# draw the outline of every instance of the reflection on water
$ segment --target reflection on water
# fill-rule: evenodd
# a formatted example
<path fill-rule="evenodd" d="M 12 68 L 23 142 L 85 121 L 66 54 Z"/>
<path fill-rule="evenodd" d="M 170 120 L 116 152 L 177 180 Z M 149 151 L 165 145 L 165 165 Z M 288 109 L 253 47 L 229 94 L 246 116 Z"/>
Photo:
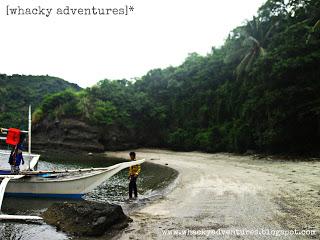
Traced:
<path fill-rule="evenodd" d="M 29 240 L 54 240 L 58 239 L 60 240 L 69 239 L 71 238 L 61 232 L 57 232 L 54 227 L 45 224 L 39 225 L 40 224 L 24 223 L 11 223 L 7 222 L 9 223 L 1 223 L 0 226 L 0 238 L 4 240 L 14 239 Z"/>
<path fill-rule="evenodd" d="M 0 239 L 22 239 L 49 240 L 53 239 L 58 240 L 68 239 L 71 237 L 61 232 L 57 232 L 55 228 L 44 223 L 26 222 L 0 222 Z M 148 163 L 143 163 L 141 176 L 137 180 L 139 195 L 139 199 L 138 204 L 147 202 L 153 197 L 161 194 L 161 190 L 171 182 L 177 175 L 176 171 L 166 167 Z M 111 202 L 119 204 L 123 207 L 125 212 L 129 212 L 133 204 L 126 203 L 127 198 L 128 178 L 128 170 L 124 169 L 94 190 L 84 196 L 84 199 L 93 201 L 106 202 Z M 20 198 L 5 197 L 2 208 L 2 210 L 5 214 L 24 215 L 39 215 L 55 202 L 64 201 L 70 202 L 75 200 L 42 199 Z M 105 160 L 91 158 L 90 162 L 86 161 L 81 163 L 72 161 L 64 164 L 59 158 L 55 161 L 50 160 L 50 162 L 40 161 L 38 169 L 44 169 L 48 170 L 59 169 L 69 169 L 91 167 L 104 167 L 112 165 L 118 162 L 118 160 Z"/>

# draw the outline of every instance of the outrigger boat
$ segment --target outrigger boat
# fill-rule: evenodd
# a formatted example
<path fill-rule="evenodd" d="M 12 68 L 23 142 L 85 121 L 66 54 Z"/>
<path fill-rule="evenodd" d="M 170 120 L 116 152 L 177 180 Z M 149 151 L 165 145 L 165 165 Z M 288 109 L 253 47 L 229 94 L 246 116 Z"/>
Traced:
<path fill-rule="evenodd" d="M 12 180 L 8 184 L 5 190 L 5 195 L 8 196 L 21 197 L 54 198 L 67 198 L 80 199 L 85 194 L 89 192 L 120 171 L 133 165 L 144 163 L 144 159 L 130 162 L 125 162 L 113 165 L 109 167 L 101 168 L 92 168 L 68 170 L 56 171 L 22 171 L 17 175 L 0 175 L 0 178 L 4 179 L 8 179 Z"/>
<path fill-rule="evenodd" d="M 143 163 L 145 159 L 134 161 L 124 162 L 103 168 L 91 168 L 55 171 L 35 171 L 40 155 L 34 154 L 31 153 L 31 107 L 29 107 L 29 127 L 28 131 L 21 131 L 28 134 L 28 153 L 24 153 L 29 157 L 28 165 L 24 168 L 22 168 L 18 175 L 12 175 L 9 169 L 0 169 L 0 178 L 1 182 L 0 189 L 0 212 L 4 195 L 8 196 L 25 197 L 65 198 L 80 198 L 85 194 L 89 192 L 120 171 L 134 165 Z M 0 219 L 42 219 L 39 217 L 31 216 L 0 215 Z M 11 151 L 0 151 L 0 155 L 6 156 L 6 160 L 9 158 Z M 8 132 L 8 129 L 2 129 L 3 134 L 4 133 Z M 7 161 L 4 162 L 8 165 Z"/>

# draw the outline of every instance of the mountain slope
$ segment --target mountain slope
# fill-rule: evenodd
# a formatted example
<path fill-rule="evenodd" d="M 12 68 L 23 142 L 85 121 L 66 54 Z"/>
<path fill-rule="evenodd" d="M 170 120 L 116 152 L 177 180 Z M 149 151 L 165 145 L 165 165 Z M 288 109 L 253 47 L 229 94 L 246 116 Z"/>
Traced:
<path fill-rule="evenodd" d="M 11 76 L 4 74 L 0 74 L 0 127 L 10 127 L 25 128 L 27 127 L 28 109 L 28 105 L 31 104 L 34 109 L 39 106 L 39 103 L 43 100 L 46 95 L 62 91 L 69 88 L 76 90 L 82 89 L 78 85 L 70 83 L 59 78 L 47 76 L 34 76 L 18 75 L 16 74 Z"/>

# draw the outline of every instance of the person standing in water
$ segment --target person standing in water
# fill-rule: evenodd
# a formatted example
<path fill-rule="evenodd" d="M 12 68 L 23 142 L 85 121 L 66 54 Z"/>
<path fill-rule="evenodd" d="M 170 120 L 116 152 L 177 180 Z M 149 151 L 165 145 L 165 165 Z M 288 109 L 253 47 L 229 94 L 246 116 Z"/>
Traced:
<path fill-rule="evenodd" d="M 132 199 L 132 192 L 134 192 L 134 197 L 137 198 L 138 196 L 137 187 L 136 182 L 139 175 L 141 171 L 141 167 L 138 163 L 137 165 L 130 166 L 129 171 L 129 181 L 130 179 L 129 186 L 129 199 Z M 136 159 L 136 153 L 134 152 L 130 152 L 129 154 L 131 161 L 135 161 Z"/>

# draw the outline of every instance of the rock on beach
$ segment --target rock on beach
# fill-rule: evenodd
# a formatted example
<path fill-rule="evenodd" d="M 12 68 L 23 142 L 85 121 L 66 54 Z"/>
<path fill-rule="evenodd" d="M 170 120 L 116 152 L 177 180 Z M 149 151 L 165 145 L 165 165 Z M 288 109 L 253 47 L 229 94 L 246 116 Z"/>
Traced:
<path fill-rule="evenodd" d="M 57 227 L 57 229 L 77 236 L 100 236 L 106 234 L 114 234 L 127 227 L 129 222 L 132 221 L 129 217 L 124 214 L 121 206 L 107 203 L 100 203 L 89 201 L 83 201 L 79 202 L 67 203 L 69 202 L 61 203 L 56 203 L 51 206 L 42 214 L 45 221 L 46 222 Z"/>

